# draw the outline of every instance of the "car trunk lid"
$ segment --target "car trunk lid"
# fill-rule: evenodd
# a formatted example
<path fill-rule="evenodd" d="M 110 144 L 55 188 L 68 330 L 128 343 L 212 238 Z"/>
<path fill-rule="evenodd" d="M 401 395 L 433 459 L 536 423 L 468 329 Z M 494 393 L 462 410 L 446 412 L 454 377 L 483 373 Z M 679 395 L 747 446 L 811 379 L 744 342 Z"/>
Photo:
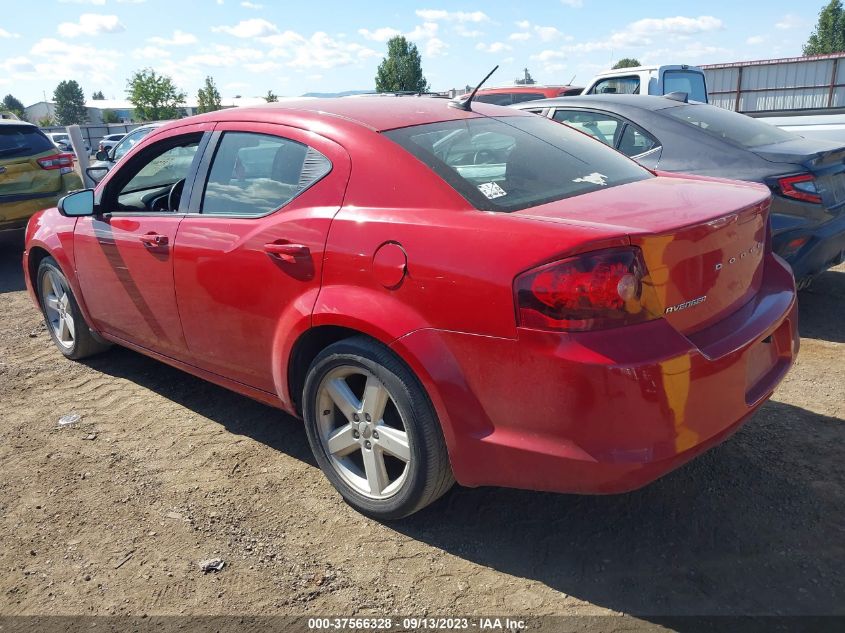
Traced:
<path fill-rule="evenodd" d="M 47 194 L 60 191 L 62 186 L 61 169 L 44 169 L 38 164 L 38 159 L 60 153 L 47 138 L 38 129 L 31 125 L 23 125 L 3 124 L 0 128 L 0 201 L 5 197 L 15 197 L 25 194 Z"/>
<path fill-rule="evenodd" d="M 524 210 L 517 213 L 545 221 L 594 225 L 598 228 L 614 228 L 627 234 L 631 243 L 641 249 L 648 272 L 643 291 L 647 308 L 667 319 L 678 331 L 690 334 L 709 326 L 737 310 L 755 295 L 760 288 L 770 194 L 760 185 L 732 183 L 687 177 L 660 177 L 625 185 Z"/>

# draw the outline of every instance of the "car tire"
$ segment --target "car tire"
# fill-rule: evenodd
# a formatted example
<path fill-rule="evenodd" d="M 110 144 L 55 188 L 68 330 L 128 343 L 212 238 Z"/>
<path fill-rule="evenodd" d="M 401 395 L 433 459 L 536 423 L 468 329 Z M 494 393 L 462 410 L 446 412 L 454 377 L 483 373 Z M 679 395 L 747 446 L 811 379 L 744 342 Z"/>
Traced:
<path fill-rule="evenodd" d="M 454 481 L 440 424 L 430 400 L 416 377 L 394 353 L 379 343 L 364 337 L 355 337 L 332 344 L 319 353 L 310 365 L 303 390 L 303 415 L 309 443 L 321 469 L 346 502 L 361 513 L 380 520 L 392 520 L 405 517 L 432 503 L 450 489 Z"/>
<path fill-rule="evenodd" d="M 47 329 L 56 346 L 63 355 L 75 361 L 106 351 L 111 345 L 95 338 L 83 316 L 66 277 L 52 257 L 46 257 L 40 261 L 37 273 L 37 295 Z"/>

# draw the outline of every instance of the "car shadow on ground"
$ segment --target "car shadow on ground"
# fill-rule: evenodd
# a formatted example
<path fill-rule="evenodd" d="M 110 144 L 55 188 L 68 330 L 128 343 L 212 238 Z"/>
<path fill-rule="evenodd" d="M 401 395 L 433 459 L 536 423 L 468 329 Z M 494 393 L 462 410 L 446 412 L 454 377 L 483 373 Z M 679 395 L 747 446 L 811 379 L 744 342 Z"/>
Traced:
<path fill-rule="evenodd" d="M 23 230 L 13 232 L 0 232 L 0 294 L 18 291 L 25 289 L 22 267 L 23 239 Z"/>
<path fill-rule="evenodd" d="M 845 512 L 844 421 L 777 402 L 768 402 L 734 438 L 644 489 L 623 495 L 601 496 L 560 495 L 501 489 L 454 489 L 440 502 L 392 526 L 400 532 L 462 558 L 511 575 L 535 580 L 559 591 L 608 609 L 639 615 L 845 614 L 845 586 L 840 571 L 845 565 Z M 814 462 L 820 451 L 827 452 L 819 467 Z"/>
<path fill-rule="evenodd" d="M 809 288 L 799 293 L 799 329 L 802 337 L 824 340 L 831 342 L 841 343 L 845 342 L 845 320 L 842 316 L 845 312 L 845 271 L 841 267 L 836 270 L 830 270 L 817 277 Z"/>

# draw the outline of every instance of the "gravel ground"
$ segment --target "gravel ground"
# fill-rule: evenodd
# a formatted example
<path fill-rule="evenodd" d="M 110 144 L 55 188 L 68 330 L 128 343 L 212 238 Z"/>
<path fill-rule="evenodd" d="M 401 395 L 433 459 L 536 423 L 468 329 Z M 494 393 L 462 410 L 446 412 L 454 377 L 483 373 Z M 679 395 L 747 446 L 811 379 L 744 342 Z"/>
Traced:
<path fill-rule="evenodd" d="M 19 244 L 6 240 L 0 247 L 0 615 L 169 614 L 317 614 L 356 615 L 555 614 L 578 615 L 626 613 L 640 616 L 696 614 L 845 614 L 845 321 L 845 266 L 827 273 L 800 297 L 802 347 L 797 364 L 772 399 L 728 442 L 643 490 L 620 496 L 584 497 L 494 489 L 454 489 L 439 502 L 410 519 L 388 525 L 374 522 L 348 509 L 314 465 L 301 424 L 279 412 L 119 347 L 80 364 L 61 358 L 23 289 Z M 221 572 L 202 573 L 198 562 L 221 557 L 227 564 Z M 79 413 L 81 422 L 59 428 L 59 417 Z"/>

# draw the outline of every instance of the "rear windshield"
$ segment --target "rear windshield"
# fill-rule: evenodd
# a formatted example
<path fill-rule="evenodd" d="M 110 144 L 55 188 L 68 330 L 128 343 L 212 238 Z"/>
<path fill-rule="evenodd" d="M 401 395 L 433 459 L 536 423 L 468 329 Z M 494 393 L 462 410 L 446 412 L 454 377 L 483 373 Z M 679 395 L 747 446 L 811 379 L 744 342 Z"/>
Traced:
<path fill-rule="evenodd" d="M 615 151 L 583 134 L 544 118 L 536 117 L 487 117 L 433 123 L 388 131 L 385 135 L 411 153 L 433 170 L 477 209 L 495 211 L 515 211 L 605 188 L 650 178 L 651 173 Z"/>
<path fill-rule="evenodd" d="M 707 95 L 704 81 L 704 77 L 701 73 L 693 71 L 676 70 L 674 71 L 665 71 L 663 78 L 664 84 L 663 91 L 665 95 L 674 92 L 682 92 L 687 94 L 689 99 L 692 100 L 707 103 Z"/>
<path fill-rule="evenodd" d="M 5 158 L 23 156 L 41 153 L 48 150 L 55 149 L 51 141 L 39 130 L 32 126 L 0 125 L 0 157 Z"/>
<path fill-rule="evenodd" d="M 698 128 L 709 135 L 742 147 L 751 148 L 785 142 L 799 138 L 797 135 L 756 119 L 718 107 L 701 104 L 665 108 L 661 112 L 686 124 Z"/>

